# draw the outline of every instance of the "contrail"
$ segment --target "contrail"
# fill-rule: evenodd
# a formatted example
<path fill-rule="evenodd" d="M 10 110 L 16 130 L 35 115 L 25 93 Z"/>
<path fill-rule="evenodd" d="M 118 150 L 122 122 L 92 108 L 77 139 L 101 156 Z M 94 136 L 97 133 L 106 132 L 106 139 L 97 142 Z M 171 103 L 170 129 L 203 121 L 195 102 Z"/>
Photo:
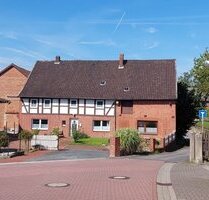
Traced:
<path fill-rule="evenodd" d="M 116 26 L 114 31 L 112 32 L 115 33 L 116 32 L 120 25 L 122 21 L 124 16 L 125 16 L 126 12 L 124 12 L 117 25 Z"/>

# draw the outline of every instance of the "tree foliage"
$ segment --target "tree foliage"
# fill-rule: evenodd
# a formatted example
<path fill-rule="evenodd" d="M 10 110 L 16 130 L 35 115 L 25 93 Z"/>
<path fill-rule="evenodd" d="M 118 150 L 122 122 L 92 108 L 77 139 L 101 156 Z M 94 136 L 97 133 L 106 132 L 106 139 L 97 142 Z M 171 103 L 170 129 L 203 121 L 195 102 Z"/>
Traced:
<path fill-rule="evenodd" d="M 196 96 L 200 96 L 203 103 L 202 107 L 203 106 L 205 105 L 206 101 L 209 97 L 209 52 L 207 48 L 199 57 L 194 59 L 194 65 L 192 69 L 188 72 L 184 73 L 182 77 L 181 75 L 179 78 L 179 81 L 188 85 L 188 89 L 190 90 L 194 90 Z"/>
<path fill-rule="evenodd" d="M 183 137 L 190 128 L 194 123 L 194 121 L 197 116 L 198 109 L 200 108 L 200 97 L 196 95 L 194 90 L 189 89 L 189 87 L 186 83 L 182 82 L 178 82 L 178 98 L 176 106 L 176 135 L 178 140 L 182 140 Z"/>
<path fill-rule="evenodd" d="M 9 138 L 6 132 L 2 131 L 0 133 L 0 148 L 3 147 L 7 147 L 9 144 Z"/>

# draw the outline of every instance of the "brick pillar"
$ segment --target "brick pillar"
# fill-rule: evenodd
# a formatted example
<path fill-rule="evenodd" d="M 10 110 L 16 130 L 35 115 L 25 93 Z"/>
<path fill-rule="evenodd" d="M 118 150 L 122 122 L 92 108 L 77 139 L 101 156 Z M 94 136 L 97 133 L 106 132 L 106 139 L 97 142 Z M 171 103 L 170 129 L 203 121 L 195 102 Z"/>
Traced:
<path fill-rule="evenodd" d="M 110 140 L 110 148 L 109 157 L 116 157 L 120 156 L 120 138 L 118 137 L 111 137 Z"/>
<path fill-rule="evenodd" d="M 155 150 L 155 144 L 156 142 L 154 138 L 150 138 L 150 145 L 149 143 L 150 152 L 154 152 Z"/>

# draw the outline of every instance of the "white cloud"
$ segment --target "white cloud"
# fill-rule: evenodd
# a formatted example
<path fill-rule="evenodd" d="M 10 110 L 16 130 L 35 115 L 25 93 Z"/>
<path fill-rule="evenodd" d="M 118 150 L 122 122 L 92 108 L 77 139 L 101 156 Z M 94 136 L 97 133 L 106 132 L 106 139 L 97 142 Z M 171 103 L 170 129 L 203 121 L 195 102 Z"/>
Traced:
<path fill-rule="evenodd" d="M 18 49 L 9 47 L 0 47 L 2 49 L 14 52 L 22 55 L 34 58 L 37 58 L 35 59 L 40 58 L 38 59 L 43 58 L 41 59 L 45 58 L 45 57 L 41 55 L 37 52 L 26 50 L 25 51 L 23 50 Z"/>
<path fill-rule="evenodd" d="M 153 34 L 157 32 L 158 30 L 157 29 L 153 27 L 150 27 L 146 29 L 146 33 L 147 32 L 151 34 Z"/>
<path fill-rule="evenodd" d="M 145 49 L 150 50 L 148 49 L 153 49 L 159 46 L 159 42 L 155 41 L 156 42 L 149 43 L 145 42 L 144 45 Z"/>
<path fill-rule="evenodd" d="M 17 35 L 13 32 L 10 32 L 6 33 L 0 32 L 0 37 L 2 37 L 15 40 L 17 39 Z"/>
<path fill-rule="evenodd" d="M 80 41 L 79 44 L 84 45 L 97 45 L 112 46 L 116 46 L 116 43 L 114 41 L 110 40 L 103 40 L 99 41 Z"/>

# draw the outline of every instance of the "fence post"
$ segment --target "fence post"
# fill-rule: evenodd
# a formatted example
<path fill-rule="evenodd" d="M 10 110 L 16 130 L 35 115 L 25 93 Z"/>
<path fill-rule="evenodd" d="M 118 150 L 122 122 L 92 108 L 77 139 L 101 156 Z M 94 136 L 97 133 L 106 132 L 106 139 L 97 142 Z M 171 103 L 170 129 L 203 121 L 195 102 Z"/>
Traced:
<path fill-rule="evenodd" d="M 195 133 L 191 132 L 190 137 L 190 162 L 194 162 L 195 160 Z"/>
<path fill-rule="evenodd" d="M 202 147 L 202 134 L 200 133 L 196 134 L 195 135 L 195 162 L 197 163 L 201 163 L 203 162 Z"/>
<path fill-rule="evenodd" d="M 109 156 L 112 157 L 116 157 L 120 156 L 120 138 L 118 137 L 111 137 L 110 140 L 110 149 Z"/>

